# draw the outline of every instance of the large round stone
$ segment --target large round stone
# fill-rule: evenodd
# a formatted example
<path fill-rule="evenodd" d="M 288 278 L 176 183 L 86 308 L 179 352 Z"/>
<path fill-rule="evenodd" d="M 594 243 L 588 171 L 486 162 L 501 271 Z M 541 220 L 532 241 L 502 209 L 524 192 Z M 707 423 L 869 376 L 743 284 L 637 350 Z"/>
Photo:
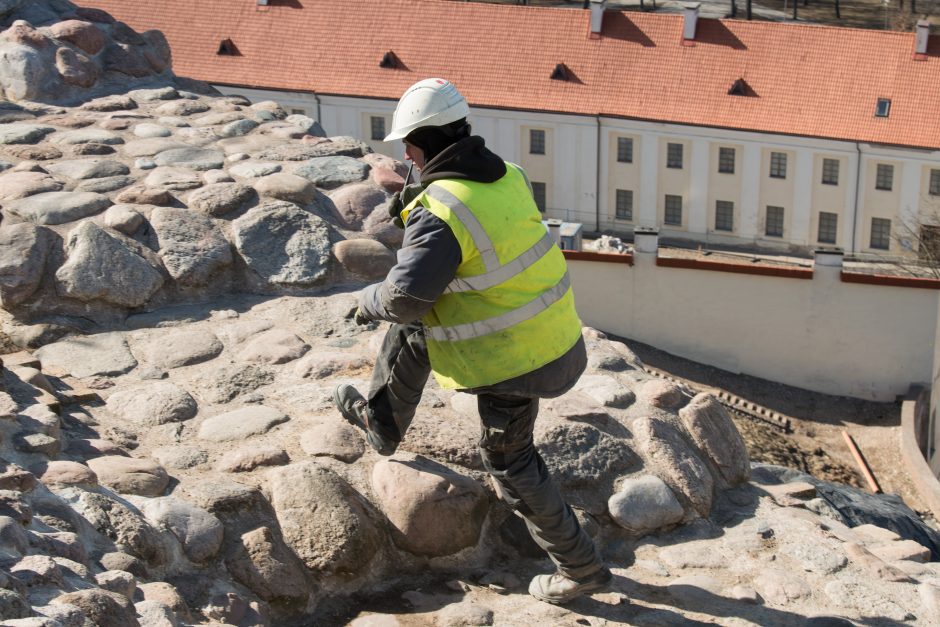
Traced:
<path fill-rule="evenodd" d="M 294 168 L 293 173 L 308 179 L 318 187 L 326 189 L 332 189 L 348 183 L 363 181 L 367 178 L 370 166 L 363 162 L 351 157 L 340 156 L 314 158 Z"/>
<path fill-rule="evenodd" d="M 134 458 L 122 456 L 103 456 L 88 460 L 89 468 L 97 474 L 100 483 L 109 487 L 120 493 L 144 496 L 160 496 L 168 484 L 169 478 L 163 467 L 151 460 Z"/>
<path fill-rule="evenodd" d="M 184 167 L 200 171 L 221 168 L 225 163 L 225 154 L 216 150 L 191 147 L 167 150 L 157 154 L 154 159 L 155 163 L 159 166 L 169 166 Z"/>
<path fill-rule="evenodd" d="M 397 259 L 395 253 L 381 243 L 371 239 L 356 239 L 337 242 L 333 248 L 333 253 L 341 264 L 349 271 L 364 277 L 374 279 L 384 278 L 391 268 L 395 266 Z"/>
<path fill-rule="evenodd" d="M 15 214 L 36 224 L 49 225 L 56 225 L 78 220 L 101 212 L 112 204 L 108 198 L 100 194 L 89 192 L 67 192 L 53 191 L 38 194 L 9 203 L 6 208 Z"/>
<path fill-rule="evenodd" d="M 681 521 L 684 515 L 684 509 L 668 486 L 658 477 L 646 475 L 640 477 L 628 479 L 621 485 L 620 490 L 608 499 L 608 509 L 613 520 L 623 528 L 635 534 L 641 535 Z"/>
<path fill-rule="evenodd" d="M 126 388 L 122 388 L 110 395 L 107 400 L 107 408 L 116 415 L 133 424 L 145 426 L 154 426 L 171 422 L 179 422 L 187 420 L 196 415 L 197 403 L 187 391 L 168 381 L 154 381 L 136 384 Z"/>

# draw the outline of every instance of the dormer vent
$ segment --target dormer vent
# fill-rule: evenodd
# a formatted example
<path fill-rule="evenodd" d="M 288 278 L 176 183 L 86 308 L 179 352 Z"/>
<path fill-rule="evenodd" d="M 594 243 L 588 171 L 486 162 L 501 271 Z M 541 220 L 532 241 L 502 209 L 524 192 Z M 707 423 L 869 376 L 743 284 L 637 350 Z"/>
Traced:
<path fill-rule="evenodd" d="M 379 67 L 389 69 L 394 69 L 400 67 L 399 61 L 397 57 L 393 51 L 387 51 L 383 56 L 379 63 Z"/>
<path fill-rule="evenodd" d="M 590 8 L 591 12 L 590 19 L 590 29 L 592 35 L 600 35 L 602 28 L 603 17 L 607 4 L 607 0 L 590 0 Z"/>
<path fill-rule="evenodd" d="M 737 96 L 744 96 L 748 95 L 749 87 L 745 80 L 742 78 L 737 78 L 734 82 L 728 91 L 728 95 Z"/>
<path fill-rule="evenodd" d="M 555 67 L 550 77 L 551 81 L 552 80 L 568 81 L 570 77 L 570 73 L 567 67 L 564 63 L 558 63 Z"/>
<path fill-rule="evenodd" d="M 930 23 L 926 20 L 918 20 L 916 24 L 915 45 L 915 54 L 924 55 L 927 53 L 928 44 L 930 32 Z"/>
<path fill-rule="evenodd" d="M 234 43 L 231 39 L 223 39 L 220 43 L 217 51 L 217 55 L 228 56 L 238 56 L 238 51 Z"/>
<path fill-rule="evenodd" d="M 684 14 L 683 37 L 684 41 L 694 41 L 696 36 L 697 22 L 699 17 L 700 7 L 700 3 L 688 3 L 684 5 Z"/>

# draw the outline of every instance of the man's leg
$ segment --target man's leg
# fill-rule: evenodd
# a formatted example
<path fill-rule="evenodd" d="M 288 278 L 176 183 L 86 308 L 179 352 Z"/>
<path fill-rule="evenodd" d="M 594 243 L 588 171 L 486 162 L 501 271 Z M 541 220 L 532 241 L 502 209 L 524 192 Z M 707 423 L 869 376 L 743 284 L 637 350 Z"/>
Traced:
<path fill-rule="evenodd" d="M 564 602 L 585 593 L 604 589 L 609 581 L 609 574 L 604 567 L 589 536 L 584 532 L 570 507 L 566 504 L 533 443 L 533 428 L 538 409 L 538 399 L 506 395 L 479 394 L 478 403 L 482 425 L 480 448 L 484 466 L 498 483 L 504 500 L 523 517 L 533 538 L 549 555 L 558 568 L 558 575 L 545 576 L 544 584 L 553 586 L 544 595 L 530 587 L 530 591 L 539 598 L 554 602 Z"/>
<path fill-rule="evenodd" d="M 364 399 L 352 386 L 344 385 L 338 386 L 334 392 L 334 401 L 346 419 L 367 431 L 367 440 L 380 454 L 391 455 L 409 427 L 431 370 L 422 325 L 414 323 L 409 325 L 393 324 L 386 333 L 373 369 L 368 399 Z"/>

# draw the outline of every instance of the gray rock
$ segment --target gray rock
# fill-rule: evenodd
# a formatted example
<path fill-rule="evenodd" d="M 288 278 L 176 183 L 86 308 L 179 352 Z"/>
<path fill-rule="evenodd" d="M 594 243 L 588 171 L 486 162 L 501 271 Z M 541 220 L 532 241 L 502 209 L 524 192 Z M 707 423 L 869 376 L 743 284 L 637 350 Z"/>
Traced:
<path fill-rule="evenodd" d="M 620 491 L 608 499 L 608 509 L 612 518 L 617 524 L 631 532 L 640 535 L 680 522 L 684 515 L 684 509 L 666 484 L 658 477 L 648 475 L 626 480 L 621 486 Z"/>
<path fill-rule="evenodd" d="M 290 420 L 287 416 L 275 409 L 261 405 L 245 407 L 206 419 L 200 426 L 198 434 L 199 439 L 217 442 L 221 442 L 244 439 L 256 435 L 264 434 L 277 425 Z"/>
<path fill-rule="evenodd" d="M 69 604 L 79 607 L 85 615 L 86 621 L 98 627 L 140 627 L 134 607 L 128 599 L 122 595 L 97 588 L 92 588 L 63 594 L 52 600 L 52 604 Z"/>
<path fill-rule="evenodd" d="M 56 457 L 61 451 L 61 443 L 59 439 L 42 433 L 29 433 L 21 432 L 14 437 L 14 444 L 16 449 L 24 452 L 33 453 L 39 453 L 51 458 Z"/>
<path fill-rule="evenodd" d="M 197 404 L 190 394 L 173 383 L 165 381 L 154 381 L 137 384 L 117 390 L 107 398 L 107 408 L 120 418 L 134 424 L 144 426 L 154 426 L 167 423 L 185 421 L 195 416 L 197 412 Z"/>
<path fill-rule="evenodd" d="M 61 192 L 55 191 L 38 194 L 9 203 L 6 208 L 15 214 L 36 224 L 55 225 L 73 221 L 99 213 L 111 205 L 111 201 L 105 196 L 90 192 Z"/>
<path fill-rule="evenodd" d="M 149 123 L 142 123 L 136 125 L 133 130 L 135 136 L 142 138 L 149 138 L 168 137 L 172 135 L 172 131 L 165 127 L 157 124 Z"/>
<path fill-rule="evenodd" d="M 153 457 L 165 467 L 173 469 L 186 469 L 201 465 L 208 461 L 208 453 L 201 449 L 194 447 L 183 445 L 169 445 L 152 450 Z"/>
<path fill-rule="evenodd" d="M 229 182 L 220 182 L 208 185 L 191 193 L 187 199 L 187 203 L 190 208 L 214 216 L 221 216 L 238 209 L 256 196 L 251 188 L 245 185 Z"/>
<path fill-rule="evenodd" d="M 280 164 L 267 162 L 243 162 L 229 168 L 230 174 L 243 178 L 257 178 L 267 176 L 281 171 L 282 167 Z"/>
<path fill-rule="evenodd" d="M 42 347 L 35 352 L 35 356 L 42 362 L 44 369 L 55 368 L 62 370 L 77 378 L 97 376 L 116 376 L 132 370 L 137 364 L 122 334 L 118 333 L 103 333 L 92 335 L 68 338 Z"/>
<path fill-rule="evenodd" d="M 641 418 L 633 423 L 633 431 L 637 450 L 656 474 L 666 482 L 676 495 L 687 502 L 703 517 L 707 516 L 711 508 L 714 485 L 714 480 L 706 465 L 672 426 L 662 420 L 653 418 Z"/>
<path fill-rule="evenodd" d="M 262 367 L 252 364 L 232 364 L 210 369 L 204 373 L 194 382 L 199 396 L 210 403 L 221 404 L 229 402 L 240 395 L 252 392 L 262 386 L 273 382 L 274 378 L 273 373 Z"/>
<path fill-rule="evenodd" d="M 694 442 L 717 467 L 720 475 L 729 486 L 735 486 L 747 481 L 750 473 L 750 465 L 745 442 L 735 426 L 729 414 L 716 398 L 710 394 L 702 393 L 694 397 L 688 405 L 679 410 L 678 414 Z"/>
<path fill-rule="evenodd" d="M 236 579 L 261 598 L 268 601 L 279 599 L 298 601 L 305 601 L 312 593 L 312 588 L 306 579 L 302 564 L 290 549 L 274 535 L 270 528 L 262 526 L 241 534 L 238 547 L 229 555 L 226 561 L 229 570 Z"/>
<path fill-rule="evenodd" d="M 335 374 L 364 369 L 371 366 L 371 362 L 361 356 L 343 352 L 317 350 L 308 353 L 295 364 L 293 371 L 296 376 L 303 378 L 325 378 Z"/>
<path fill-rule="evenodd" d="M 153 230 L 160 256 L 168 273 L 183 286 L 201 286 L 208 285 L 220 270 L 232 264 L 233 260 L 231 246 L 213 220 L 207 216 L 184 209 L 161 207 L 153 210 L 150 222 Z"/>
<path fill-rule="evenodd" d="M 225 170 L 219 169 L 206 171 L 203 175 L 204 182 L 209 185 L 221 183 L 233 183 L 234 179 Z"/>
<path fill-rule="evenodd" d="M 117 161 L 102 159 L 91 158 L 89 159 L 66 160 L 50 164 L 46 169 L 51 173 L 70 178 L 80 180 L 125 175 L 129 173 L 129 167 Z"/>
<path fill-rule="evenodd" d="M 130 157 L 151 157 L 161 152 L 178 149 L 183 149 L 188 147 L 186 144 L 174 139 L 166 138 L 146 138 L 127 142 L 122 148 L 123 153 Z"/>
<path fill-rule="evenodd" d="M 653 407 L 669 410 L 675 409 L 684 403 L 686 399 L 678 385 L 668 381 L 656 379 L 651 379 L 640 385 L 637 391 L 637 397 L 640 401 Z"/>
<path fill-rule="evenodd" d="M 164 166 L 153 169 L 144 180 L 144 184 L 148 187 L 162 188 L 170 190 L 180 191 L 194 189 L 203 185 L 203 181 L 198 173 L 188 168 Z"/>
<path fill-rule="evenodd" d="M 376 555 L 380 546 L 380 537 L 376 526 L 377 516 L 364 497 L 332 470 L 313 462 L 304 462 L 270 470 L 268 476 L 271 501 L 280 523 L 285 543 L 297 554 L 307 567 L 315 571 L 331 573 L 359 572 L 368 565 Z M 311 498 L 318 504 L 310 508 Z"/>
<path fill-rule="evenodd" d="M 152 460 L 134 458 L 122 456 L 102 456 L 88 460 L 88 464 L 98 477 L 99 483 L 107 486 L 121 494 L 132 494 L 151 497 L 161 495 L 169 483 L 169 478 L 164 468 Z"/>
<path fill-rule="evenodd" d="M 136 182 L 136 179 L 130 176 L 113 176 L 111 177 L 99 178 L 82 181 L 75 186 L 74 191 L 79 192 L 92 192 L 101 194 L 110 192 L 127 187 Z"/>
<path fill-rule="evenodd" d="M 317 425 L 303 432 L 299 438 L 299 443 L 304 452 L 313 457 L 330 457 L 348 463 L 352 463 L 361 457 L 365 451 L 362 435 L 360 431 L 348 424 L 337 422 L 326 422 Z"/>
<path fill-rule="evenodd" d="M 153 159 L 158 166 L 168 166 L 183 167 L 201 171 L 220 168 L 224 165 L 225 157 L 224 153 L 214 150 L 191 147 L 167 150 L 159 153 Z"/>
<path fill-rule="evenodd" d="M 175 100 L 177 101 L 168 102 L 157 107 L 154 111 L 155 115 L 166 116 L 187 116 L 207 111 L 211 108 L 204 102 L 196 100 Z"/>
<path fill-rule="evenodd" d="M 278 161 L 302 161 L 319 157 L 340 156 L 358 158 L 372 151 L 367 144 L 353 137 L 339 136 L 325 139 L 319 139 L 315 142 L 307 142 L 299 144 L 295 142 L 272 141 L 273 147 L 269 147 L 258 155 L 259 159 Z"/>
<path fill-rule="evenodd" d="M 133 205 L 126 204 L 112 205 L 104 214 L 104 223 L 107 227 L 118 231 L 127 235 L 131 235 L 137 231 L 143 223 L 144 219 L 143 215 L 135 209 Z"/>
<path fill-rule="evenodd" d="M 187 557 L 197 563 L 205 562 L 215 556 L 220 549 L 223 538 L 223 527 L 217 517 L 203 509 L 172 496 L 146 500 L 141 507 L 144 514 L 157 528 L 169 530 L 175 535 L 182 545 Z"/>
<path fill-rule="evenodd" d="M 488 502 L 483 488 L 475 481 L 426 458 L 416 457 L 408 460 L 382 460 L 373 467 L 372 485 L 376 500 L 392 526 L 392 539 L 398 547 L 416 555 L 433 556 L 449 555 L 476 544 L 488 509 Z"/>
<path fill-rule="evenodd" d="M 5 308 L 21 303 L 34 293 L 40 282 L 52 242 L 51 234 L 47 229 L 26 223 L 0 225 L 0 302 Z"/>
<path fill-rule="evenodd" d="M 346 185 L 330 193 L 329 197 L 333 202 L 342 227 L 354 230 L 362 230 L 365 219 L 378 207 L 387 201 L 386 194 L 369 182 Z"/>
<path fill-rule="evenodd" d="M 239 137 L 248 134 L 258 126 L 258 122 L 250 119 L 240 119 L 226 124 L 216 132 L 221 138 Z"/>
<path fill-rule="evenodd" d="M 778 605 L 787 605 L 794 601 L 808 597 L 812 594 L 812 590 L 806 582 L 804 577 L 794 575 L 778 569 L 765 569 L 754 581 L 755 590 L 768 602 Z"/>
<path fill-rule="evenodd" d="M 492 609 L 471 601 L 465 601 L 460 603 L 450 604 L 437 613 L 437 626 L 442 627 L 466 627 L 489 626 L 494 624 L 494 613 Z"/>
<path fill-rule="evenodd" d="M 32 609 L 28 600 L 21 594 L 13 590 L 5 589 L 0 589 L 0 619 L 5 621 L 13 619 L 27 618 L 31 615 Z"/>
<path fill-rule="evenodd" d="M 41 140 L 50 133 L 56 132 L 54 127 L 30 124 L 11 123 L 0 125 L 0 144 L 8 145 L 13 144 L 32 144 Z"/>
<path fill-rule="evenodd" d="M 179 622 L 175 614 L 171 608 L 158 601 L 152 600 L 146 600 L 135 603 L 135 610 L 143 627 L 179 627 Z"/>
<path fill-rule="evenodd" d="M 82 105 L 81 109 L 89 111 L 104 112 L 132 110 L 138 107 L 137 103 L 127 95 L 117 95 L 107 96 L 95 99 Z"/>
<path fill-rule="evenodd" d="M 604 406 L 618 408 L 628 408 L 635 400 L 634 393 L 612 377 L 605 375 L 584 375 L 579 380 L 575 389 L 582 392 Z"/>
<path fill-rule="evenodd" d="M 246 118 L 245 114 L 235 111 L 224 111 L 220 112 L 210 113 L 204 116 L 197 118 L 192 121 L 192 125 L 197 127 L 214 126 L 226 124 L 244 119 Z"/>
<path fill-rule="evenodd" d="M 47 87 L 54 79 L 54 64 L 48 62 L 40 51 L 30 46 L 14 43 L 8 43 L 0 48 L 0 86 L 6 98 L 12 101 L 27 100 L 34 100 L 42 97 Z"/>
<path fill-rule="evenodd" d="M 287 116 L 284 121 L 299 128 L 302 132 L 313 136 L 326 137 L 326 133 L 317 121 L 305 115 L 299 114 L 293 114 Z"/>
<path fill-rule="evenodd" d="M 95 143 L 109 145 L 116 145 L 123 144 L 124 140 L 121 136 L 106 130 L 89 128 L 66 131 L 60 131 L 53 134 L 50 139 L 54 143 L 64 145 L 74 145 L 90 143 Z"/>
<path fill-rule="evenodd" d="M 24 198 L 45 192 L 52 192 L 62 190 L 63 184 L 44 172 L 22 171 L 11 171 L 0 176 L 0 201 L 8 201 Z"/>
<path fill-rule="evenodd" d="M 10 567 L 10 573 L 29 587 L 51 584 L 52 585 L 60 586 L 64 585 L 62 568 L 51 557 L 43 555 L 31 555 L 22 558 L 15 564 Z"/>
<path fill-rule="evenodd" d="M 223 351 L 223 345 L 213 333 L 207 329 L 189 327 L 161 333 L 139 346 L 138 351 L 143 360 L 164 369 L 171 369 L 200 363 L 213 359 Z"/>
<path fill-rule="evenodd" d="M 293 169 L 293 173 L 308 179 L 318 187 L 326 189 L 332 189 L 348 183 L 353 183 L 365 180 L 368 176 L 370 165 L 351 157 L 337 156 L 332 157 L 320 157 L 312 159 L 303 164 L 297 166 Z"/>
<path fill-rule="evenodd" d="M 181 97 L 178 91 L 174 87 L 167 86 L 165 87 L 150 89 L 139 89 L 130 91 L 127 95 L 134 100 L 138 102 L 151 102 L 160 101 L 177 100 Z"/>
<path fill-rule="evenodd" d="M 49 462 L 41 476 L 43 483 L 47 485 L 76 485 L 90 487 L 98 485 L 97 478 L 94 472 L 85 465 L 77 462 L 60 460 Z"/>
<path fill-rule="evenodd" d="M 242 361 L 269 364 L 280 364 L 299 359 L 310 347 L 300 338 L 294 334 L 283 329 L 274 328 L 260 334 L 248 341 L 239 353 L 238 358 Z"/>
<path fill-rule="evenodd" d="M 272 446 L 263 446 L 253 445 L 253 446 L 237 449 L 225 454 L 216 465 L 216 469 L 222 472 L 250 472 L 260 467 L 271 466 L 281 466 L 289 463 L 290 459 L 286 451 L 280 447 Z"/>
<path fill-rule="evenodd" d="M 102 300 L 119 306 L 136 307 L 145 303 L 163 285 L 163 277 L 149 262 L 130 249 L 123 243 L 93 223 L 86 221 L 70 231 L 67 242 L 67 260 L 55 274 L 58 288 L 63 295 L 85 301 Z"/>
<path fill-rule="evenodd" d="M 317 192 L 315 186 L 308 180 L 302 177 L 286 173 L 276 173 L 262 177 L 254 183 L 254 188 L 260 195 L 302 205 L 310 203 L 316 198 Z"/>
<path fill-rule="evenodd" d="M 56 50 L 55 61 L 56 68 L 61 76 L 63 81 L 68 84 L 86 88 L 93 86 L 100 77 L 101 71 L 98 65 L 88 56 L 65 47 Z"/>
<path fill-rule="evenodd" d="M 614 436 L 591 425 L 578 422 L 569 422 L 562 424 L 536 425 L 535 441 L 557 481 L 567 488 L 594 486 L 612 484 L 613 479 L 628 470 L 640 466 L 640 460 L 632 450 L 628 441 Z M 605 508 L 607 494 L 599 494 L 600 490 L 593 490 L 603 501 L 601 509 Z"/>
<path fill-rule="evenodd" d="M 248 266 L 268 284 L 306 286 L 315 285 L 325 277 L 329 261 L 330 244 L 328 227 L 322 219 L 289 203 L 281 202 L 272 202 L 260 205 L 232 222 L 233 237 L 236 247 Z"/>
<path fill-rule="evenodd" d="M 101 493 L 85 491 L 74 488 L 65 488 L 59 492 L 68 500 L 70 505 L 98 531 L 112 541 L 118 550 L 145 561 L 151 565 L 157 566 L 166 563 L 167 555 L 160 533 L 135 510 L 126 505 L 120 500 Z M 113 560 L 106 561 L 103 556 L 100 563 L 107 569 L 118 569 L 146 576 L 146 572 L 125 560 Z"/>
<path fill-rule="evenodd" d="M 354 239 L 337 242 L 333 248 L 333 253 L 342 266 L 351 272 L 370 279 L 380 279 L 385 277 L 397 261 L 395 253 L 379 242 L 369 239 Z"/>

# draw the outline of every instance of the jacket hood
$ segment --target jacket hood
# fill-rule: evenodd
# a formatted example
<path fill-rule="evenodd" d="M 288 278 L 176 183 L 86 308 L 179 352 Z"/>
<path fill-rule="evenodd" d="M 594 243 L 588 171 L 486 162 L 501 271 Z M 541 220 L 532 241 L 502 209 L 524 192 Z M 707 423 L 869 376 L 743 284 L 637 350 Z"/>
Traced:
<path fill-rule="evenodd" d="M 483 138 L 479 136 L 471 136 L 460 140 L 447 147 L 425 164 L 421 174 L 420 182 L 424 187 L 436 180 L 447 179 L 464 179 L 486 183 L 496 182 L 506 174 L 506 165 L 502 159 L 486 147 Z"/>

